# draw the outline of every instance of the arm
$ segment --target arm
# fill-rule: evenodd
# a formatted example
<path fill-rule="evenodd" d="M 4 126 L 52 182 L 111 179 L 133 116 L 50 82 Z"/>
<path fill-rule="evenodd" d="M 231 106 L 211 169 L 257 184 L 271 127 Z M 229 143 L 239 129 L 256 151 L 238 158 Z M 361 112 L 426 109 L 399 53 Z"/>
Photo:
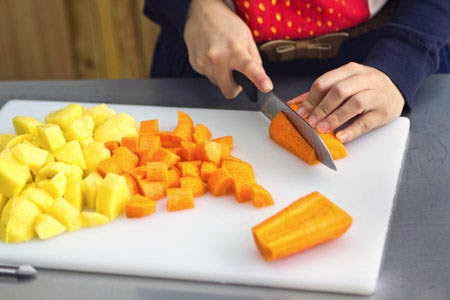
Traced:
<path fill-rule="evenodd" d="M 322 132 L 332 131 L 352 119 L 352 123 L 337 133 L 337 137 L 344 142 L 348 142 L 373 129 L 389 123 L 400 115 L 406 102 L 412 107 L 414 94 L 422 81 L 428 76 L 436 72 L 439 64 L 439 52 L 450 38 L 450 0 L 400 0 L 392 20 L 371 34 L 375 40 L 374 45 L 363 65 L 352 63 L 331 71 L 316 79 L 308 95 L 302 95 L 292 101 L 294 103 L 303 102 L 298 114 L 308 119 L 309 123 Z"/>
<path fill-rule="evenodd" d="M 182 36 L 183 34 L 187 15 L 191 1 L 192 0 L 146 0 L 144 10 L 148 17 L 160 25 L 168 25 L 176 31 Z"/>

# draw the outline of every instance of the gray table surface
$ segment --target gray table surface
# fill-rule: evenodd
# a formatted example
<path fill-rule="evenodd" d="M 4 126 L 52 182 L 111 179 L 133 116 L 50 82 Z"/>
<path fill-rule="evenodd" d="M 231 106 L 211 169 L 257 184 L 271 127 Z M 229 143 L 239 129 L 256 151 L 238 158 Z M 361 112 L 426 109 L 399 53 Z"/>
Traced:
<path fill-rule="evenodd" d="M 411 123 L 410 142 L 386 245 L 384 257 L 375 295 L 364 297 L 263 288 L 122 276 L 46 270 L 40 269 L 38 278 L 28 282 L 20 282 L 10 279 L 0 280 L 0 299 L 109 299 L 313 299 L 450 299 L 450 163 L 447 155 L 450 144 L 450 75 L 434 75 L 427 80 L 416 95 L 420 103 L 410 115 Z M 67 81 L 0 82 L 0 107 L 9 99 L 42 99 L 140 104 L 238 109 L 255 109 L 254 105 L 240 98 L 234 101 L 224 100 L 217 91 L 204 80 L 179 79 L 174 80 Z M 306 90 L 311 82 L 310 78 L 276 80 L 277 93 L 286 99 Z"/>

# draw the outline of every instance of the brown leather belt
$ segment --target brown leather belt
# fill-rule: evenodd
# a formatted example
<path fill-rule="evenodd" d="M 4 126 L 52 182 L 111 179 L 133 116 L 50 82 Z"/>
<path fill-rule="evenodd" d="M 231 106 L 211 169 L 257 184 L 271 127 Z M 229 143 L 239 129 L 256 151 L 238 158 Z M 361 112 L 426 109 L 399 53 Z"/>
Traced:
<path fill-rule="evenodd" d="M 309 39 L 293 40 L 274 40 L 257 45 L 261 53 L 271 62 L 279 62 L 297 59 L 327 59 L 336 57 L 343 42 L 348 39 L 356 37 L 378 28 L 390 20 L 397 5 L 397 1 L 390 0 L 376 16 L 368 21 L 357 26 L 343 31 L 323 35 Z"/>

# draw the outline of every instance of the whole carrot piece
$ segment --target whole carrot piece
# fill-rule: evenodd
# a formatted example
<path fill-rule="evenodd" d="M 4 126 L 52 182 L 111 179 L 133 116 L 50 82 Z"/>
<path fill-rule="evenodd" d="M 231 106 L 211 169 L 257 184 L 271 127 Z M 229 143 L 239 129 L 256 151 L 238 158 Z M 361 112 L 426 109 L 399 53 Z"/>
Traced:
<path fill-rule="evenodd" d="M 297 200 L 279 212 L 268 219 L 257 225 L 252 230 L 254 239 L 259 250 L 264 259 L 270 261 L 278 259 L 303 251 L 307 249 L 334 239 L 338 238 L 348 230 L 352 223 L 352 217 L 324 196 L 318 192 L 313 192 Z"/>

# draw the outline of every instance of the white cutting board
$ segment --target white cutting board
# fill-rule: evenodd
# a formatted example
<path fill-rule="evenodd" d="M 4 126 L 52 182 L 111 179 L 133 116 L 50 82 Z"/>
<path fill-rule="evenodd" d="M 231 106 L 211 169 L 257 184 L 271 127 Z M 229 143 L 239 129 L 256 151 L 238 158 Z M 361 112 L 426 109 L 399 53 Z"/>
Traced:
<path fill-rule="evenodd" d="M 402 118 L 347 145 L 350 157 L 336 162 L 338 173 L 319 165 L 310 167 L 268 139 L 268 122 L 262 114 L 257 112 L 181 108 L 190 114 L 195 122 L 206 124 L 216 136 L 233 135 L 235 139 L 235 155 L 251 163 L 254 167 L 258 182 L 272 192 L 276 205 L 258 210 L 249 204 L 238 204 L 231 196 L 215 198 L 208 194 L 196 200 L 196 209 L 172 213 L 166 212 L 164 199 L 159 203 L 158 212 L 150 217 L 134 220 L 121 218 L 106 226 L 69 233 L 47 241 L 35 240 L 27 243 L 14 245 L 0 243 L 0 262 L 29 263 L 38 267 L 94 272 L 99 272 L 262 286 L 360 294 L 370 294 L 374 292 L 382 258 L 383 250 L 404 152 L 406 147 L 410 120 Z M 315 190 L 323 193 L 354 217 L 353 226 L 342 238 L 297 255 L 274 262 L 265 262 L 260 256 L 252 239 L 251 227 L 285 207 L 294 200 Z M 28 115 L 42 119 L 50 111 L 64 107 L 67 103 L 57 102 L 15 101 L 6 104 L 0 113 L 0 132 L 9 133 L 13 131 L 10 121 L 15 115 Z M 117 111 L 129 113 L 138 120 L 158 118 L 163 129 L 170 129 L 175 126 L 178 108 L 124 105 L 109 105 Z"/>

